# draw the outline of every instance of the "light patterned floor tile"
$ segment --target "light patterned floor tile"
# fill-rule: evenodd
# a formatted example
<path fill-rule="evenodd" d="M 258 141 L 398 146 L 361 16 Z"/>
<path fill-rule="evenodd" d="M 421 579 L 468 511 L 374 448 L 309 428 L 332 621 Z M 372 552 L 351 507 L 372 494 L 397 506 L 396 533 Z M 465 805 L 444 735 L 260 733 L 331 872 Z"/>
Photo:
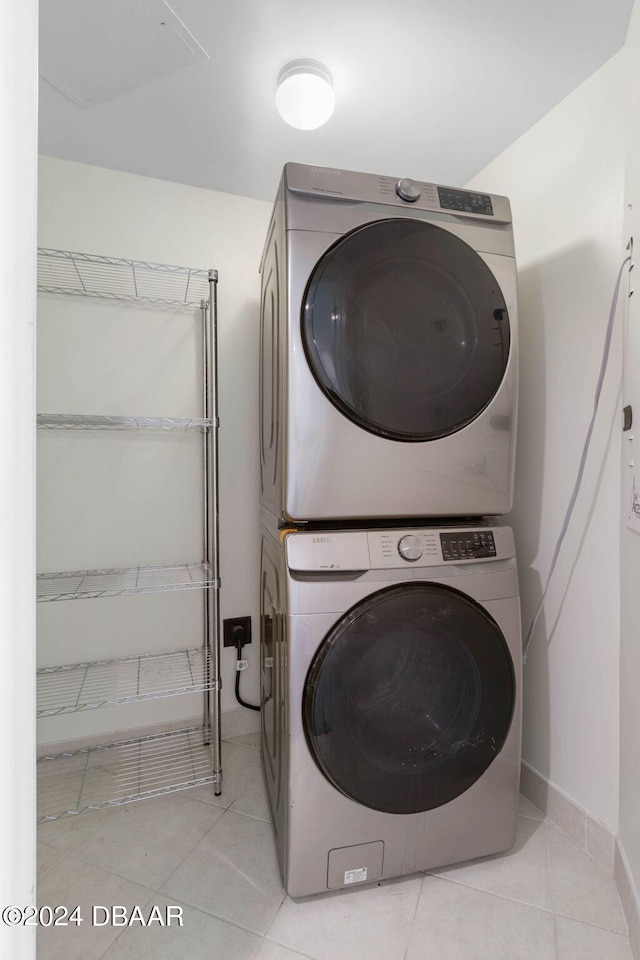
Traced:
<path fill-rule="evenodd" d="M 225 812 L 163 886 L 163 892 L 195 907 L 244 927 L 258 934 L 265 934 L 285 895 L 281 883 L 276 857 L 271 824 L 229 811 Z"/>
<path fill-rule="evenodd" d="M 259 749 L 261 744 L 261 735 L 259 731 L 228 738 L 227 742 L 241 744 Z"/>
<path fill-rule="evenodd" d="M 254 761 L 247 769 L 248 776 L 242 789 L 230 806 L 233 811 L 271 822 L 271 814 L 258 751 L 252 751 L 255 755 Z"/>
<path fill-rule="evenodd" d="M 550 913 L 436 877 L 428 876 L 424 880 L 415 920 L 412 926 L 406 960 L 556 960 L 554 918 Z"/>
<path fill-rule="evenodd" d="M 37 880 L 49 869 L 64 857 L 64 853 L 40 841 L 37 845 Z"/>
<path fill-rule="evenodd" d="M 403 960 L 410 927 L 423 881 L 419 877 L 406 880 L 334 895 L 326 895 L 310 900 L 295 902 L 289 899 L 285 901 L 268 931 L 268 938 L 319 960 L 352 960 L 355 956 L 372 960 Z"/>
<path fill-rule="evenodd" d="M 153 889 L 159 889 L 175 869 L 223 813 L 222 809 L 191 800 L 181 792 L 124 805 L 117 814 L 76 848 L 73 855 Z"/>
<path fill-rule="evenodd" d="M 101 960 L 179 960 L 254 960 L 262 939 L 238 927 L 185 905 L 180 905 L 182 909 L 182 926 L 178 926 L 173 919 L 170 926 L 161 927 L 156 923 L 146 927 L 134 926 L 124 931 L 114 945 L 109 948 Z M 156 893 L 152 903 L 158 906 L 162 915 L 166 915 L 166 906 L 178 906 L 175 901 Z"/>
<path fill-rule="evenodd" d="M 119 807 L 114 807 L 103 810 L 90 811 L 74 816 L 38 824 L 38 840 L 65 853 L 71 853 L 76 847 L 117 814 Z"/>
<path fill-rule="evenodd" d="M 153 891 L 70 856 L 68 856 L 44 874 L 37 888 L 37 901 L 40 906 L 47 905 L 54 907 L 62 904 L 71 911 L 78 904 L 83 922 L 79 925 L 39 927 L 37 931 L 37 960 L 98 960 L 121 933 L 121 929 L 108 924 L 101 926 L 92 926 L 92 907 L 122 905 L 130 911 L 134 905 L 144 906 L 153 895 Z M 98 911 L 98 919 L 102 919 L 104 914 Z"/>
<path fill-rule="evenodd" d="M 580 922 L 561 917 L 556 917 L 556 928 L 558 960 L 633 960 L 629 937 Z"/>
<path fill-rule="evenodd" d="M 551 910 L 552 906 L 548 843 L 545 823 L 524 818 L 519 818 L 516 842 L 513 848 L 505 853 L 430 872 L 434 875 L 446 878 L 491 893 L 544 909 Z"/>
<path fill-rule="evenodd" d="M 264 939 L 254 959 L 255 960 L 307 960 L 312 956 L 309 954 L 302 954 L 291 950 L 279 944 Z"/>
<path fill-rule="evenodd" d="M 215 797 L 213 785 L 209 784 L 191 789 L 189 793 L 190 797 L 224 808 L 228 808 L 244 794 L 247 789 L 251 790 L 256 781 L 256 775 L 260 768 L 260 760 L 259 751 L 245 745 L 228 742 L 223 744 L 222 759 L 223 779 L 221 796 Z"/>
<path fill-rule="evenodd" d="M 72 906 L 79 902 L 86 917 L 93 904 L 139 906 L 184 904 L 184 928 L 98 927 L 39 929 L 38 960 L 280 960 L 540 960 L 631 960 L 631 951 L 615 885 L 608 873 L 527 800 L 521 797 L 518 841 L 512 852 L 439 871 L 435 874 L 296 902 L 285 897 L 278 871 L 255 734 L 248 734 L 223 742 L 224 794 L 215 799 L 212 786 L 54 821 L 39 827 L 39 904 Z M 52 780 L 42 788 L 45 802 L 55 786 Z M 73 762 L 66 776 L 78 775 Z M 151 890 L 164 879 L 162 893 Z"/>
<path fill-rule="evenodd" d="M 613 877 L 555 825 L 548 823 L 553 909 L 560 915 L 590 923 L 626 935 L 626 923 Z"/>

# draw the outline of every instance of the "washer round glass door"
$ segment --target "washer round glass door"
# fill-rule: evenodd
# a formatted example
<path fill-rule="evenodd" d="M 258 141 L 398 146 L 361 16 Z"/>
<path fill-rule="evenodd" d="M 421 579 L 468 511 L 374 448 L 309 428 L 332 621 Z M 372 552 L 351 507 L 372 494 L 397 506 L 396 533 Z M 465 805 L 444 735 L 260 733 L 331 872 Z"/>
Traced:
<path fill-rule="evenodd" d="M 347 612 L 325 637 L 310 666 L 303 691 L 303 722 L 308 745 L 318 768 L 337 789 L 355 801 L 376 810 L 398 814 L 409 814 L 432 809 L 457 798 L 482 776 L 502 748 L 510 728 L 515 702 L 515 675 L 505 638 L 493 618 L 473 600 L 451 587 L 421 582 L 388 587 L 370 596 Z"/>
<path fill-rule="evenodd" d="M 433 224 L 403 218 L 371 223 L 343 237 L 325 253 L 313 271 L 305 293 L 301 317 L 303 346 L 313 375 L 326 396 L 346 416 L 369 432 L 400 441 L 427 441 L 455 433 L 476 418 L 491 401 L 504 377 L 509 355 L 510 335 L 506 303 L 494 275 L 479 255 L 460 238 Z"/>

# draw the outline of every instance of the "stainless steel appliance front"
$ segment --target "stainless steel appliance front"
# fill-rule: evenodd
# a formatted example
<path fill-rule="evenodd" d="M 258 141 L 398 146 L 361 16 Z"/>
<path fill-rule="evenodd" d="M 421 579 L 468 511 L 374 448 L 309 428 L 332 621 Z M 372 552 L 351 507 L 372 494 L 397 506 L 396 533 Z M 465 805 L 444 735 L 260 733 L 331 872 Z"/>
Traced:
<path fill-rule="evenodd" d="M 521 722 L 521 635 L 516 563 L 511 529 L 477 524 L 443 528 L 416 526 L 407 529 L 307 531 L 280 535 L 274 518 L 263 513 L 261 644 L 262 674 L 262 757 L 284 886 L 295 898 L 421 871 L 502 851 L 512 846 L 515 834 L 519 786 Z"/>
<path fill-rule="evenodd" d="M 509 205 L 506 198 L 418 183 L 395 188 L 391 179 L 287 163 L 277 198 L 262 261 L 261 354 L 261 494 L 263 506 L 283 521 L 498 515 L 509 511 L 512 501 L 517 399 L 517 308 L 516 269 Z"/>

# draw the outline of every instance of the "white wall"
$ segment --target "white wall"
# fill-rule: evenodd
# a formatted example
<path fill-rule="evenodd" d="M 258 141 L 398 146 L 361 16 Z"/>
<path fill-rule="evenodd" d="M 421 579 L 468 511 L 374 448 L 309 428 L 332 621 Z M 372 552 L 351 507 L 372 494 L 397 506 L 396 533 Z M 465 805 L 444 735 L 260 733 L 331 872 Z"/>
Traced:
<path fill-rule="evenodd" d="M 515 503 L 512 518 L 519 554 L 523 622 L 526 630 L 538 602 L 575 477 L 592 409 L 611 297 L 624 250 L 622 226 L 624 147 L 622 96 L 624 57 L 619 53 L 473 179 L 471 186 L 508 195 L 511 199 L 518 260 L 521 322 L 521 391 Z M 610 828 L 617 830 L 618 782 L 620 403 L 622 318 L 620 314 L 581 494 L 530 650 L 525 676 L 524 760 Z"/>
<path fill-rule="evenodd" d="M 35 260 L 37 130 L 37 2 L 31 0 L 17 4 L 3 4 L 0 8 L 0 203 L 0 288 L 2 292 L 2 312 L 0 316 L 0 487 L 3 505 L 0 520 L 0 628 L 2 639 L 2 668 L 0 672 L 0 706 L 2 783 L 0 805 L 0 901 L 3 907 L 13 904 L 24 907 L 35 902 L 34 705 L 34 617 L 33 613 L 34 535 L 33 501 Z M 0 924 L 0 956 L 23 960 L 35 956 L 35 928 Z"/>
<path fill-rule="evenodd" d="M 259 570 L 258 480 L 258 375 L 259 265 L 271 204 L 49 158 L 40 158 L 38 242 L 40 246 L 218 270 L 219 342 L 220 462 L 222 617 L 252 615 L 254 644 L 247 651 L 251 668 L 242 676 L 244 698 L 258 700 Z M 113 433 L 73 435 L 41 430 L 38 481 L 39 519 L 39 570 L 47 571 L 195 559 L 201 557 L 198 433 L 166 436 Z M 199 315 L 185 316 L 44 296 L 39 307 L 39 410 L 46 412 L 198 416 Z M 199 590 L 160 595 L 38 604 L 39 661 L 48 665 L 199 644 L 203 597 Z M 39 740 L 48 742 L 141 725 L 161 718 L 190 717 L 200 710 L 201 697 L 190 696 L 114 709 L 96 710 L 40 721 Z M 234 708 L 235 650 L 224 652 L 222 710 Z"/>
<path fill-rule="evenodd" d="M 621 545 L 621 674 L 620 801 L 620 839 L 635 882 L 636 891 L 640 891 L 640 764 L 638 760 L 638 739 L 640 731 L 640 698 L 638 694 L 638 681 L 640 677 L 640 535 L 627 529 L 625 523 L 622 530 Z M 628 473 L 628 460 L 633 459 L 640 464 L 640 291 L 637 277 L 640 246 L 640 4 L 635 3 L 626 46 L 627 91 L 626 114 L 627 123 L 626 208 L 626 235 L 635 237 L 635 269 L 631 276 L 631 284 L 636 291 L 629 301 L 628 332 L 624 402 L 632 404 L 635 418 L 633 445 L 623 438 L 623 472 Z M 632 445 L 633 457 L 628 455 Z"/>

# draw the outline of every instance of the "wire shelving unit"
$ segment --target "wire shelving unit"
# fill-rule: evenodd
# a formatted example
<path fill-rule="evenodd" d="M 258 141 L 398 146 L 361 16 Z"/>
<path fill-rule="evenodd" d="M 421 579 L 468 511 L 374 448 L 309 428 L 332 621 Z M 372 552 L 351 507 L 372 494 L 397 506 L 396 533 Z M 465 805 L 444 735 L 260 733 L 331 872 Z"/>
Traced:
<path fill-rule="evenodd" d="M 166 794 L 216 782 L 215 773 L 212 769 L 210 748 L 203 743 L 201 727 L 189 727 L 151 736 L 128 739 L 67 752 L 45 755 L 38 760 L 38 789 L 37 822 L 42 823 Z"/>
<path fill-rule="evenodd" d="M 202 439 L 203 519 L 202 559 L 194 562 L 122 568 L 44 573 L 37 577 L 37 599 L 41 602 L 128 596 L 137 594 L 199 589 L 203 591 L 204 625 L 202 646 L 151 654 L 143 654 L 41 668 L 37 675 L 37 716 L 50 717 L 80 711 L 200 692 L 204 697 L 202 726 L 45 756 L 38 761 L 39 823 L 209 783 L 219 795 L 222 787 L 220 715 L 220 641 L 218 501 L 217 288 L 218 272 L 45 248 L 38 249 L 38 289 L 40 293 L 124 302 L 151 308 L 200 311 L 202 336 L 202 416 L 186 418 L 81 414 L 40 413 L 37 419 L 38 428 L 77 431 L 112 430 L 201 431 Z"/>
<path fill-rule="evenodd" d="M 166 430 L 180 430 L 201 429 L 210 427 L 214 424 L 210 419 L 202 418 L 172 418 L 164 417 L 158 418 L 135 416 L 118 416 L 63 414 L 37 414 L 37 424 L 39 428 L 66 430 L 102 430 L 106 429 L 117 430 L 155 429 Z"/>
<path fill-rule="evenodd" d="M 138 702 L 209 690 L 211 667 L 208 652 L 200 647 L 187 649 L 41 668 L 37 670 L 37 717 L 53 716 L 107 706 Z"/>
<path fill-rule="evenodd" d="M 211 564 L 199 562 L 179 564 L 47 573 L 39 574 L 36 579 L 36 594 L 38 602 L 123 596 L 145 593 L 153 593 L 213 587 L 218 585 L 213 577 Z"/>
<path fill-rule="evenodd" d="M 199 307 L 202 301 L 210 299 L 209 278 L 211 271 L 177 266 L 101 256 L 47 248 L 38 248 L 38 291 L 43 293 L 90 297 L 98 299 L 128 301 L 144 304 L 184 308 Z"/>

